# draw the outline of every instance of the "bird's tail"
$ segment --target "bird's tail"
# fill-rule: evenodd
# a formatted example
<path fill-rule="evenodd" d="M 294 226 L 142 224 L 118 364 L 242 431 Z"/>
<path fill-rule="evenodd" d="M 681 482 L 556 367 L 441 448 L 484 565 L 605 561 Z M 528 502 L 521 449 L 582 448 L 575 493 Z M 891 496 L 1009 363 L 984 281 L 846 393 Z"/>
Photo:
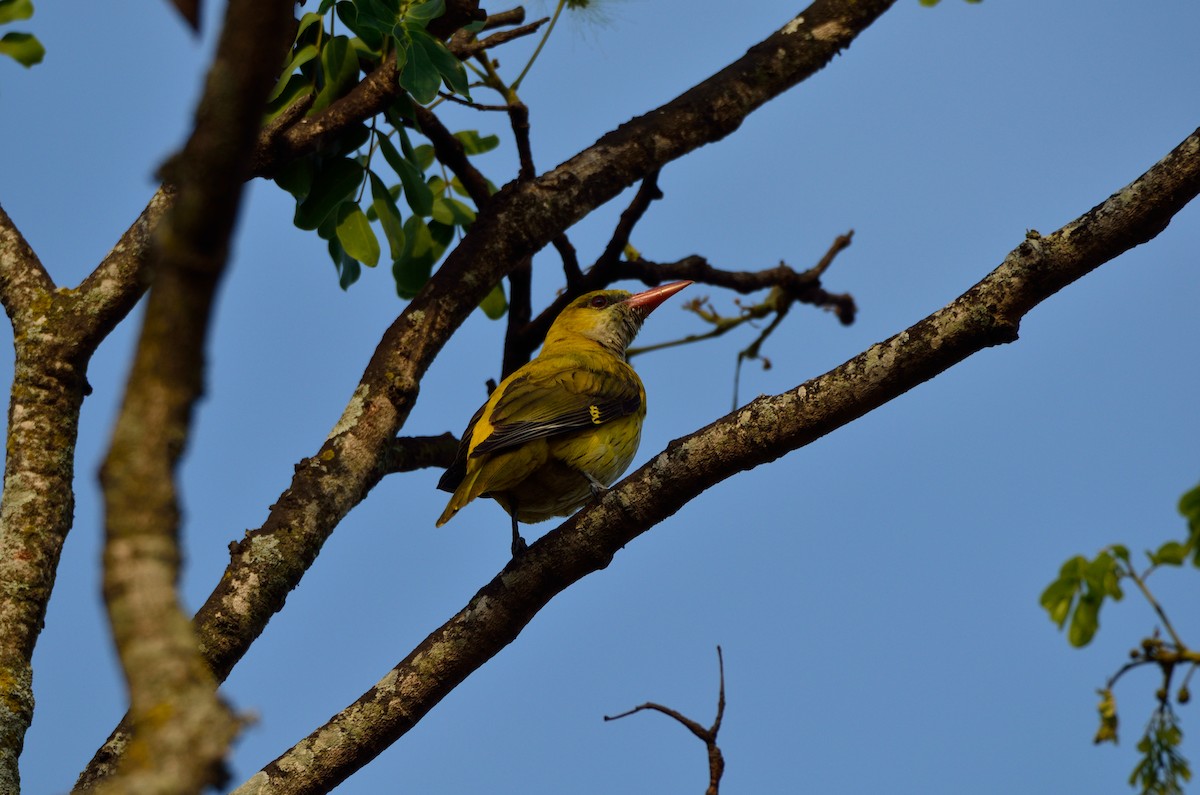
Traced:
<path fill-rule="evenodd" d="M 446 523 L 463 507 L 479 495 L 476 486 L 479 472 L 468 473 L 459 484 L 452 495 L 445 509 L 436 522 L 436 526 L 440 527 Z"/>

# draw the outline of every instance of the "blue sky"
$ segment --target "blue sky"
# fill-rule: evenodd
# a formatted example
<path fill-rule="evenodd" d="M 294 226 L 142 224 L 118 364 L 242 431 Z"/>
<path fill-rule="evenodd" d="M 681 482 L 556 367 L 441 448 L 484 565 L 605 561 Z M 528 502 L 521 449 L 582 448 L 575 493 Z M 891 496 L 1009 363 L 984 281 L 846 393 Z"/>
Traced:
<path fill-rule="evenodd" d="M 600 718 L 652 699 L 708 723 L 716 704 L 716 644 L 725 650 L 728 707 L 722 734 L 727 792 L 990 793 L 1122 792 L 1157 682 L 1149 672 L 1127 676 L 1117 691 L 1124 721 L 1121 746 L 1094 748 L 1096 690 L 1155 623 L 1150 608 L 1132 597 L 1104 612 L 1098 641 L 1073 651 L 1036 604 L 1063 559 L 1120 540 L 1139 550 L 1183 534 L 1174 502 L 1196 482 L 1200 205 L 1192 204 L 1160 236 L 1053 297 L 1026 317 L 1018 343 L 987 351 L 805 449 L 713 488 L 548 606 L 517 640 L 339 792 L 701 792 L 707 779 L 702 745 L 662 716 L 640 715 L 606 725 Z M 855 295 L 860 319 L 848 329 L 825 313 L 796 309 L 764 349 L 774 368 L 743 367 L 741 397 L 786 391 L 933 312 L 987 274 L 1031 229 L 1052 232 L 1136 177 L 1200 125 L 1194 77 L 1200 73 L 1200 6 L 1187 0 L 1077 4 L 946 0 L 933 10 L 902 0 L 822 72 L 752 116 L 735 134 L 663 170 L 663 192 L 632 238 L 647 258 L 669 261 L 695 252 L 728 270 L 810 265 L 848 228 L 856 237 L 828 274 L 826 287 Z M 198 606 L 221 576 L 230 542 L 260 524 L 300 458 L 314 453 L 339 416 L 382 332 L 402 307 L 383 269 L 342 293 L 319 240 L 290 227 L 291 201 L 271 185 L 253 183 L 217 313 L 207 391 L 184 467 L 187 603 Z M 146 204 L 157 165 L 185 136 L 220 8 L 209 9 L 206 37 L 197 43 L 164 5 L 41 3 L 30 23 L 50 52 L 31 72 L 0 62 L 0 200 L 61 286 L 78 284 Z M 224 689 L 235 706 L 258 716 L 234 751 L 237 784 L 362 693 L 504 565 L 508 555 L 507 515 L 483 500 L 435 531 L 444 498 L 433 470 L 388 478 L 346 520 Z M 792 3 L 608 2 L 587 16 L 567 16 L 521 91 L 531 110 L 535 161 L 544 170 L 729 63 L 799 10 Z M 37 711 L 21 766 L 27 793 L 63 792 L 125 709 L 99 594 L 100 505 L 95 479 L 135 336 L 128 322 L 107 339 L 92 363 L 78 456 L 76 519 L 35 659 Z M 674 439 L 729 412 L 735 356 L 750 334 L 635 359 L 651 398 L 637 466 Z M 459 432 L 497 374 L 504 327 L 475 313 L 431 368 L 405 433 Z M 1197 644 L 1196 575 L 1165 571 L 1150 581 L 1183 633 Z M 600 253 L 624 198 L 569 231 L 585 263 Z M 697 321 L 669 302 L 646 323 L 640 342 L 664 341 L 697 330 Z M 542 307 L 562 283 L 554 256 L 538 258 L 535 299 Z M 452 129 L 500 130 L 504 119 L 450 108 L 444 118 Z M 480 160 L 498 185 L 514 172 L 510 148 Z M 1182 708 L 1186 752 L 1197 758 L 1195 707 Z M 513 44 L 497 53 L 511 76 L 529 50 Z M 689 290 L 731 310 L 731 296 L 698 285 Z M 13 370 L 5 356 L 0 383 L 6 392 Z"/>

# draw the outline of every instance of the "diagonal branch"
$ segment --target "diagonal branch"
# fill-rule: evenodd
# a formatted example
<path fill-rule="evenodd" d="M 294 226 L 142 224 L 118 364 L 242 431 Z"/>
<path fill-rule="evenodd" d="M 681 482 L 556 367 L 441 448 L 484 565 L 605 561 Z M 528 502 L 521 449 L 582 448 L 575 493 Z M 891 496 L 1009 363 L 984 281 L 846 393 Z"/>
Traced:
<path fill-rule="evenodd" d="M 8 214 L 0 207 L 0 302 L 15 325 L 17 315 L 26 311 L 39 295 L 44 295 L 55 288 L 52 280 L 34 251 Z"/>
<path fill-rule="evenodd" d="M 350 126 L 363 122 L 384 111 L 403 91 L 399 85 L 395 54 L 391 53 L 377 68 L 344 96 L 313 116 L 300 118 L 292 125 L 272 125 L 260 139 L 250 172 L 254 176 L 271 176 L 277 168 L 295 159 L 318 151 L 325 143 Z M 471 21 L 486 19 L 485 13 L 478 8 L 478 0 L 447 0 L 445 13 L 429 23 L 428 32 L 439 38 L 447 37 Z"/>
<path fill-rule="evenodd" d="M 667 104 L 625 124 L 563 164 L 532 181 L 508 185 L 493 197 L 462 241 L 384 335 L 338 423 L 315 454 L 298 465 L 289 488 L 276 500 L 264 525 L 231 547 L 231 563 L 194 621 L 203 653 L 219 680 L 224 678 L 296 586 L 335 526 L 385 474 L 385 453 L 415 404 L 421 379 L 445 342 L 501 278 L 582 217 L 652 171 L 734 131 L 746 115 L 818 71 L 893 4 L 894 0 L 816 0 L 809 8 L 733 64 Z M 255 168 L 280 161 L 273 159 L 318 145 L 322 132 L 310 126 L 284 134 L 281 147 L 260 146 Z M 127 734 L 119 728 L 82 776 L 83 780 L 109 765 L 127 741 Z M 364 112 L 367 106 L 347 96 L 342 111 Z"/>
<path fill-rule="evenodd" d="M 116 777 L 104 783 L 101 791 L 126 793 L 195 792 L 223 783 L 222 761 L 238 726 L 235 717 L 217 695 L 215 679 L 197 648 L 196 638 L 176 592 L 179 574 L 179 510 L 174 475 L 189 434 L 192 407 L 203 389 L 204 349 L 217 286 L 223 272 L 265 100 L 286 47 L 292 0 L 232 0 L 196 116 L 195 127 L 182 153 L 167 166 L 167 181 L 177 186 L 177 198 L 155 231 L 155 277 L 124 398 L 101 473 L 106 513 L 103 587 L 115 642 L 129 688 L 131 721 L 143 753 L 126 757 Z M 107 267 L 120 268 L 124 263 L 110 261 Z"/>
<path fill-rule="evenodd" d="M 125 318 L 148 288 L 151 280 L 150 254 L 154 233 L 163 217 L 171 207 L 175 198 L 175 189 L 165 183 L 157 190 L 139 216 L 96 268 L 80 285 L 73 299 L 72 310 L 75 316 L 82 346 L 93 349 Z"/>
<path fill-rule="evenodd" d="M 659 172 L 655 170 L 645 177 L 630 204 L 621 215 L 612 237 L 603 252 L 588 274 L 600 272 L 596 279 L 604 278 L 603 274 L 618 264 L 628 245 L 634 228 L 644 215 L 652 202 L 662 198 L 663 194 L 658 185 Z"/>
<path fill-rule="evenodd" d="M 1015 341 L 1021 318 L 1039 303 L 1111 259 L 1156 236 L 1200 190 L 1200 133 L 1199 129 L 1141 177 L 1083 215 L 1045 238 L 1032 231 L 989 275 L 949 305 L 831 371 L 782 394 L 761 397 L 695 433 L 675 441 L 643 467 L 534 544 L 478 592 L 463 609 L 423 641 L 359 699 L 269 765 L 238 791 L 239 795 L 314 792 L 343 780 L 416 725 L 422 717 L 466 678 L 509 644 L 549 601 L 579 579 L 606 567 L 623 547 L 696 496 L 725 479 L 807 445 L 928 380 L 986 347 Z"/>

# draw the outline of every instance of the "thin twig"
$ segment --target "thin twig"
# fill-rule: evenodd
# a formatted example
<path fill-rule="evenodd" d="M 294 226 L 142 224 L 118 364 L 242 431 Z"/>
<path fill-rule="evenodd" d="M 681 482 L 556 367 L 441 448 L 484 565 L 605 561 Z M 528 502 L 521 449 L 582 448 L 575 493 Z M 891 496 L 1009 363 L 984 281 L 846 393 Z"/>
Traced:
<path fill-rule="evenodd" d="M 647 702 L 637 706 L 632 709 L 614 716 L 603 716 L 606 722 L 623 718 L 636 713 L 647 710 L 657 711 L 672 718 L 688 729 L 692 734 L 704 742 L 708 753 L 710 780 L 706 795 L 718 795 L 720 782 L 725 766 L 723 755 L 717 743 L 717 737 L 722 723 L 725 706 L 725 687 L 722 649 L 718 644 L 717 651 L 719 666 L 719 692 L 716 718 L 711 726 L 707 728 L 671 708 L 652 702 Z"/>
<path fill-rule="evenodd" d="M 465 37 L 461 38 L 457 32 L 447 47 L 459 60 L 466 60 L 482 52 L 536 32 L 542 25 L 549 21 L 549 17 L 545 17 L 536 21 L 511 30 L 501 31 L 480 40 L 472 40 Z"/>
<path fill-rule="evenodd" d="M 658 185 L 660 170 L 656 169 L 647 175 L 640 185 L 631 203 L 621 215 L 610 240 L 605 249 L 591 270 L 606 270 L 615 266 L 620 259 L 628 244 L 634 228 L 641 219 L 652 202 L 662 198 L 663 194 Z"/>
<path fill-rule="evenodd" d="M 1161 605 L 1149 590 L 1143 576 L 1139 576 L 1132 566 L 1128 566 L 1129 575 L 1160 618 L 1164 627 L 1172 639 L 1176 647 L 1181 651 L 1187 648 L 1172 625 Z"/>

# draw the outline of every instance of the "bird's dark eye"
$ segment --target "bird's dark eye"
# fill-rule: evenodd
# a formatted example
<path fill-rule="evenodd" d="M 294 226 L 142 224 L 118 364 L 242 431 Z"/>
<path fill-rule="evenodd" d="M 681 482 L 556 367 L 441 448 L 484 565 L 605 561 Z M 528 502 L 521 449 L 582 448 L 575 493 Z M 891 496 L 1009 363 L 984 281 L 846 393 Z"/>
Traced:
<path fill-rule="evenodd" d="M 608 298 L 602 295 L 594 296 L 590 301 L 590 306 L 594 308 L 605 308 L 609 303 Z"/>

